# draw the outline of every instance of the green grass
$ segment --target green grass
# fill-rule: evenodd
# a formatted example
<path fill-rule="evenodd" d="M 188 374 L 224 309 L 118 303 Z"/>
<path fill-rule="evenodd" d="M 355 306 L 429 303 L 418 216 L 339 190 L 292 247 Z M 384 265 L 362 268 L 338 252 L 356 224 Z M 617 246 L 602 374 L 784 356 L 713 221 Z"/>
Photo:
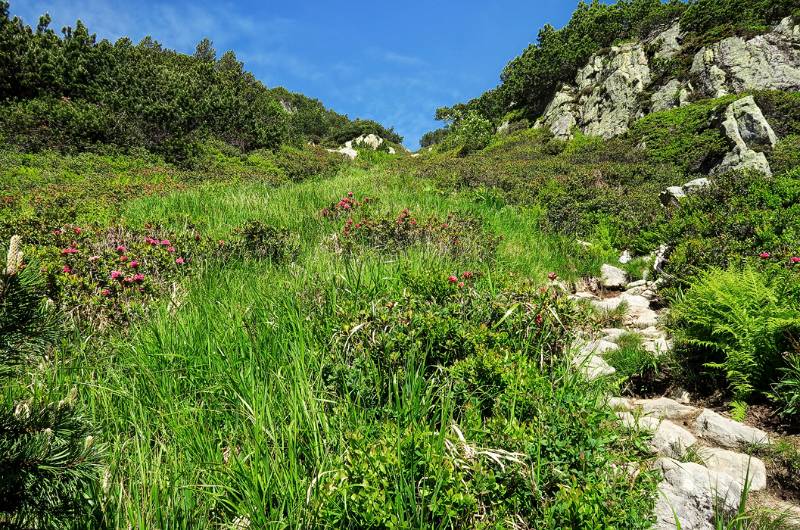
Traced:
<path fill-rule="evenodd" d="M 573 311 L 565 299 L 539 290 L 550 271 L 575 279 L 604 258 L 579 253 L 574 241 L 541 233 L 539 209 L 514 206 L 474 192 L 443 192 L 429 183 L 378 166 L 370 170 L 351 168 L 330 179 L 273 187 L 254 182 L 200 184 L 164 195 L 136 197 L 120 204 L 120 222 L 134 228 L 149 223 L 178 231 L 190 226 L 221 240 L 245 222 L 255 220 L 293 232 L 299 239 L 299 257 L 289 264 L 253 259 L 210 262 L 130 330 L 113 329 L 97 338 L 77 335 L 62 345 L 53 364 L 38 376 L 57 395 L 77 386 L 79 399 L 107 449 L 104 473 L 86 505 L 91 516 L 79 526 L 123 528 L 232 528 L 246 520 L 254 528 L 508 528 L 514 522 L 538 528 L 588 527 L 647 528 L 653 506 L 655 478 L 647 472 L 634 479 L 611 464 L 648 459 L 641 438 L 617 432 L 613 414 L 603 407 L 607 384 L 584 382 L 563 355 Z M 456 214 L 481 220 L 483 231 L 504 237 L 495 255 L 489 259 L 448 254 L 422 244 L 395 253 L 366 248 L 339 255 L 332 239 L 346 221 L 323 219 L 318 212 L 349 192 L 377 199 L 370 207 L 353 215 L 395 216 L 405 207 L 420 218 Z M 447 276 L 469 270 L 476 274 L 462 290 L 448 283 Z"/>

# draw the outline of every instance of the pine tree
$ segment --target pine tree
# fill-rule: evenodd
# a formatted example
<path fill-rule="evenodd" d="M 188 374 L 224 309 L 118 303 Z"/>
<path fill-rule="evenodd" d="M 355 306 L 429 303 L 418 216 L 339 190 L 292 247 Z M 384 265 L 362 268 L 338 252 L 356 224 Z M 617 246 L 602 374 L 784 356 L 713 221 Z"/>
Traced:
<path fill-rule="evenodd" d="M 85 492 L 97 481 L 100 452 L 88 425 L 76 408 L 77 393 L 73 390 L 65 399 L 57 400 L 44 396 L 30 396 L 24 386 L 17 379 L 25 365 L 33 364 L 49 349 L 59 330 L 52 311 L 44 303 L 42 283 L 35 268 L 24 267 L 19 236 L 11 239 L 5 267 L 0 274 L 0 381 L 3 401 L 0 405 L 0 527 L 25 529 L 66 528 L 86 511 Z"/>

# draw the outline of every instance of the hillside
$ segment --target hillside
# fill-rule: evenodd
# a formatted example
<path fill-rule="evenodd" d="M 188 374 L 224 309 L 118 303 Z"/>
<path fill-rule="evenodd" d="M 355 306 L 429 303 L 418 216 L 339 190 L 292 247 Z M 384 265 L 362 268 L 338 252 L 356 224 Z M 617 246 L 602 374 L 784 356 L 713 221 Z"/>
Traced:
<path fill-rule="evenodd" d="M 5 259 L 0 282 L 0 527 L 17 529 L 172 528 L 248 530 L 280 528 L 617 529 L 800 529 L 800 112 L 800 4 L 790 1 L 697 0 L 693 1 L 623 0 L 612 4 L 582 3 L 564 29 L 543 28 L 538 40 L 507 66 L 497 88 L 470 102 L 436 111 L 448 125 L 426 136 L 422 151 L 410 155 L 391 126 L 345 117 L 306 96 L 262 85 L 229 51 L 220 58 L 205 39 L 192 57 L 165 49 L 154 40 L 99 42 L 82 23 L 57 37 L 45 16 L 36 29 L 9 17 L 9 4 L 0 1 L 0 236 Z"/>

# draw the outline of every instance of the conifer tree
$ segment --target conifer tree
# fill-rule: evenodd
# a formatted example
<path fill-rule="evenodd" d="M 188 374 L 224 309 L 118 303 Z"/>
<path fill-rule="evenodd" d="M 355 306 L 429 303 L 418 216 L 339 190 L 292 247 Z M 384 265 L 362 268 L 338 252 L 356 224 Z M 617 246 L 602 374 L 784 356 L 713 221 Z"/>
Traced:
<path fill-rule="evenodd" d="M 44 304 L 43 287 L 35 268 L 24 266 L 20 237 L 14 236 L 11 240 L 5 268 L 0 271 L 0 383 L 2 390 L 0 406 L 0 527 L 25 529 L 66 528 L 79 519 L 86 509 L 85 492 L 97 480 L 100 452 L 89 427 L 76 408 L 76 391 L 71 391 L 65 399 L 53 399 L 47 391 L 31 394 L 22 380 L 27 368 L 40 361 L 52 345 L 58 330 L 53 311 Z"/>

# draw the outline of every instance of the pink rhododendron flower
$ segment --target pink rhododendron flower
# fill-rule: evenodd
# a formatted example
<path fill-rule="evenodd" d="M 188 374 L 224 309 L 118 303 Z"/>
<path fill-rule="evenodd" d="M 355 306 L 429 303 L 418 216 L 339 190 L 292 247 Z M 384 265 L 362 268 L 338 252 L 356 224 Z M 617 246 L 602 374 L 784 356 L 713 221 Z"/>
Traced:
<path fill-rule="evenodd" d="M 100 256 L 95 255 L 88 258 L 89 261 L 92 262 L 96 262 L 100 260 L 101 259 Z"/>
<path fill-rule="evenodd" d="M 75 254 L 79 251 L 77 249 L 73 247 L 69 247 L 69 248 L 62 249 L 61 254 L 64 255 L 70 255 Z"/>
<path fill-rule="evenodd" d="M 448 279 L 448 281 L 452 284 L 454 284 L 458 282 L 458 280 L 457 276 L 453 275 L 451 275 Z"/>
<path fill-rule="evenodd" d="M 56 229 L 52 231 L 52 233 L 53 235 L 58 236 L 63 234 L 63 230 L 61 229 Z"/>
<path fill-rule="evenodd" d="M 137 273 L 137 274 L 133 276 L 133 281 L 137 283 L 140 283 L 144 281 L 145 277 L 145 275 L 141 273 Z"/>
<path fill-rule="evenodd" d="M 138 268 L 140 265 L 139 261 L 135 260 L 134 260 L 129 263 L 129 267 L 132 268 Z"/>
<path fill-rule="evenodd" d="M 121 271 L 115 270 L 111 272 L 111 279 L 116 280 L 120 280 L 124 275 Z"/>
<path fill-rule="evenodd" d="M 162 240 L 161 243 L 162 246 L 171 246 L 171 245 L 170 241 L 165 239 L 166 240 Z"/>
<path fill-rule="evenodd" d="M 462 275 L 464 279 L 469 279 L 473 278 L 474 274 L 473 272 L 469 271 L 465 271 Z"/>
<path fill-rule="evenodd" d="M 121 255 L 119 259 L 120 262 L 124 263 L 129 261 L 129 257 L 125 255 Z"/>
<path fill-rule="evenodd" d="M 120 254 L 124 254 L 127 250 L 125 246 L 123 245 L 119 245 L 116 247 L 116 251 Z"/>
<path fill-rule="evenodd" d="M 173 253 L 177 250 L 173 247 L 171 246 L 167 248 L 167 250 L 169 253 Z"/>
<path fill-rule="evenodd" d="M 792 264 L 800 264 L 800 257 L 795 256 L 790 259 L 790 260 Z"/>
<path fill-rule="evenodd" d="M 82 229 L 79 227 L 75 227 L 74 229 L 74 233 L 78 235 L 80 235 L 82 233 Z"/>
<path fill-rule="evenodd" d="M 175 260 L 175 263 L 179 265 L 183 265 L 185 262 L 184 258 L 182 257 L 180 257 Z"/>
<path fill-rule="evenodd" d="M 548 275 L 548 279 L 551 281 L 555 281 L 558 277 L 558 275 L 554 272 L 550 272 Z"/>
<path fill-rule="evenodd" d="M 771 256 L 772 255 L 768 252 L 763 252 L 758 256 L 763 259 L 769 259 Z"/>
<path fill-rule="evenodd" d="M 459 288 L 463 288 L 465 287 L 465 283 L 463 282 L 459 282 L 458 285 Z"/>
<path fill-rule="evenodd" d="M 62 268 L 62 272 L 66 274 L 70 274 L 72 271 L 71 267 L 67 265 L 66 265 Z"/>
<path fill-rule="evenodd" d="M 111 295 L 111 291 L 108 289 L 104 289 L 101 291 L 101 295 L 105 297 L 109 297 Z"/>

